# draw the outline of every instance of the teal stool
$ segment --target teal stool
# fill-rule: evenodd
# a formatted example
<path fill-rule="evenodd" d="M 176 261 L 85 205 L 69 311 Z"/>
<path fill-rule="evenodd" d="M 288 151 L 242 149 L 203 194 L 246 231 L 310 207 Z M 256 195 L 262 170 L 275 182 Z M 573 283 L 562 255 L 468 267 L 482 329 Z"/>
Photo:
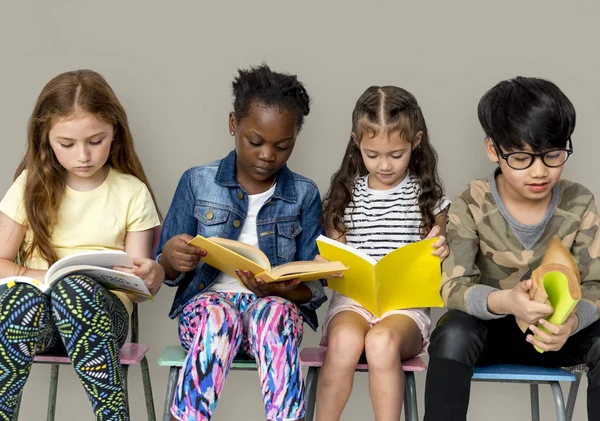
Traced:
<path fill-rule="evenodd" d="M 170 421 L 171 417 L 170 409 L 172 405 L 174 396 L 175 389 L 181 368 L 187 355 L 187 351 L 180 346 L 167 346 L 161 353 L 158 359 L 158 366 L 169 367 L 169 374 L 164 408 L 163 417 L 163 421 Z M 229 370 L 248 371 L 252 371 L 257 369 L 255 360 L 244 354 L 237 354 Z"/>

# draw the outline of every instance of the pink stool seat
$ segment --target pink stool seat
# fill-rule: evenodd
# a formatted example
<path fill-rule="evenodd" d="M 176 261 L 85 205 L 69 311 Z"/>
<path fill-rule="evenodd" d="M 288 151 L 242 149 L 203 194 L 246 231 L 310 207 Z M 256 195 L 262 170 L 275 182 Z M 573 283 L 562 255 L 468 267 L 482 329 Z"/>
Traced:
<path fill-rule="evenodd" d="M 120 361 L 122 365 L 130 365 L 139 364 L 149 349 L 149 347 L 143 344 L 131 343 L 126 343 L 120 350 Z M 63 355 L 53 355 L 44 354 L 40 355 L 35 355 L 34 361 L 38 363 L 61 364 L 70 364 L 71 362 L 70 357 Z"/>
<path fill-rule="evenodd" d="M 311 367 L 321 367 L 324 361 L 326 349 L 319 347 L 308 347 L 310 348 L 305 348 L 301 351 L 300 355 L 302 366 Z M 403 371 L 408 372 L 421 372 L 426 370 L 426 366 L 423 360 L 419 356 L 411 359 L 403 361 L 402 364 Z M 368 369 L 368 365 L 365 363 L 358 363 L 356 370 L 359 371 L 364 371 Z"/>

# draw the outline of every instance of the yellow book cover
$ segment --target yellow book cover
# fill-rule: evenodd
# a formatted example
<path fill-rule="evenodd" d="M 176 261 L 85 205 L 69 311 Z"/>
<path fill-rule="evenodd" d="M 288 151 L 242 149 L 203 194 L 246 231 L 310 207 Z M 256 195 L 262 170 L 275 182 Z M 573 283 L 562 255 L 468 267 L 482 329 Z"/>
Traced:
<path fill-rule="evenodd" d="M 546 319 L 557 326 L 563 324 L 574 309 L 581 298 L 579 270 L 577 265 L 569 250 L 563 245 L 558 237 L 553 237 L 540 265 L 532 274 L 533 285 L 530 291 L 530 297 L 536 301 L 550 304 L 555 311 Z M 517 323 L 524 333 L 527 329 L 529 324 L 517 318 Z M 547 330 L 538 324 L 538 329 Z M 543 353 L 541 349 L 534 347 L 538 352 Z"/>
<path fill-rule="evenodd" d="M 323 278 L 336 273 L 342 272 L 348 268 L 338 261 L 321 262 L 309 261 L 296 261 L 275 267 L 271 267 L 268 257 L 258 248 L 239 241 L 216 237 L 206 238 L 198 235 L 187 244 L 206 250 L 206 256 L 200 258 L 203 262 L 218 269 L 234 278 L 238 278 L 234 270 L 248 271 L 267 283 L 276 282 L 299 278 L 303 281 L 311 281 Z"/>
<path fill-rule="evenodd" d="M 328 287 L 358 302 L 378 318 L 387 312 L 398 309 L 426 307 L 444 307 L 440 294 L 441 275 L 440 258 L 431 254 L 433 250 L 432 246 L 436 239 L 429 239 L 406 245 L 389 253 L 377 262 L 364 252 L 321 235 L 317 239 L 320 255 L 329 260 L 339 261 L 350 268 L 341 277 L 328 279 Z"/>

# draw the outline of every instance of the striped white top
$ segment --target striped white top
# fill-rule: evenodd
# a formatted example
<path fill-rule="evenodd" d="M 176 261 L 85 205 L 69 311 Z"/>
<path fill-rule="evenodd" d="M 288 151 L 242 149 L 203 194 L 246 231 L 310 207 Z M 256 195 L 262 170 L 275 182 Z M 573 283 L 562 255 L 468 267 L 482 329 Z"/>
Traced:
<path fill-rule="evenodd" d="M 417 179 L 408 174 L 398 186 L 388 190 L 373 190 L 368 187 L 368 175 L 356 179 L 353 194 L 353 199 L 345 210 L 344 221 L 347 229 L 346 236 L 346 243 L 351 246 L 363 251 L 376 260 L 380 259 L 390 252 L 405 245 L 421 240 L 420 227 L 422 220 L 418 204 L 420 189 Z M 449 206 L 450 202 L 444 195 L 433 212 L 435 216 Z"/>

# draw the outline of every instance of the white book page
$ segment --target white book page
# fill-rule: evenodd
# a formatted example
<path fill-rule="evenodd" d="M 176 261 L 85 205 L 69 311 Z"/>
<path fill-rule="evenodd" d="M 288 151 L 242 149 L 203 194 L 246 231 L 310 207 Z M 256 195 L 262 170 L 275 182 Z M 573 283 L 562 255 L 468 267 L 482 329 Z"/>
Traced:
<path fill-rule="evenodd" d="M 112 266 L 133 267 L 133 263 L 130 257 L 123 251 L 116 251 L 109 250 L 105 251 L 97 251 L 83 252 L 75 255 L 64 257 L 53 264 L 46 273 L 45 280 L 46 285 L 50 285 L 54 282 L 55 274 L 59 271 L 67 267 L 74 266 L 90 266 L 107 268 L 112 269 Z"/>
<path fill-rule="evenodd" d="M 85 265 L 73 266 L 67 267 L 55 272 L 53 277 L 49 285 L 50 286 L 55 282 L 73 273 L 90 277 L 110 290 L 116 290 L 150 297 L 151 295 L 142 279 L 136 276 L 131 274 L 111 269 Z"/>

